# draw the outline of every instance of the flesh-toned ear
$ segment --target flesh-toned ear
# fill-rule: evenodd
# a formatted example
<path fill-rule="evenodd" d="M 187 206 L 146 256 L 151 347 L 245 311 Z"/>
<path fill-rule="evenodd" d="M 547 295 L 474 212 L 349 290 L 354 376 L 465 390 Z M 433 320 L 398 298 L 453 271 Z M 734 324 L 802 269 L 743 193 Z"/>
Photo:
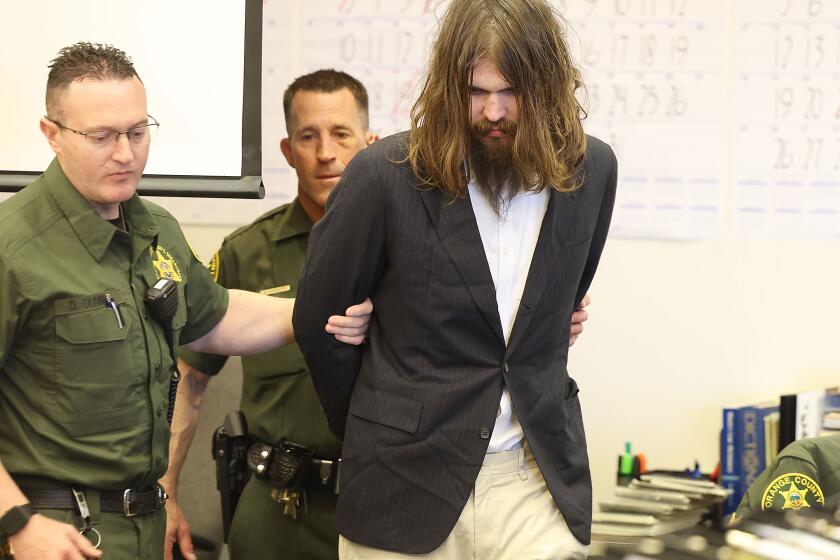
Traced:
<path fill-rule="evenodd" d="M 280 143 L 280 147 L 281 151 L 290 167 L 295 168 L 294 160 L 292 152 L 291 144 L 289 138 L 283 138 Z"/>
<path fill-rule="evenodd" d="M 42 116 L 39 124 L 41 132 L 44 135 L 53 151 L 58 155 L 60 155 L 61 151 L 60 145 L 57 138 L 60 131 L 58 125 Z"/>

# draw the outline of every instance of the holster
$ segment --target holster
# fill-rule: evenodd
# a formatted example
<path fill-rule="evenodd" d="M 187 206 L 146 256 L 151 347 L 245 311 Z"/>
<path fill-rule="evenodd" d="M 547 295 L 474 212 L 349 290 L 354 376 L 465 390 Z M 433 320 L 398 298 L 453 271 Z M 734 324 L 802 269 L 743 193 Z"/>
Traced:
<path fill-rule="evenodd" d="M 248 433 L 246 420 L 242 412 L 237 410 L 227 414 L 223 425 L 216 429 L 213 435 L 212 448 L 212 455 L 216 465 L 217 488 L 220 494 L 224 541 L 227 543 L 233 517 L 241 494 L 251 474 L 247 464 L 247 452 L 251 443 Z"/>

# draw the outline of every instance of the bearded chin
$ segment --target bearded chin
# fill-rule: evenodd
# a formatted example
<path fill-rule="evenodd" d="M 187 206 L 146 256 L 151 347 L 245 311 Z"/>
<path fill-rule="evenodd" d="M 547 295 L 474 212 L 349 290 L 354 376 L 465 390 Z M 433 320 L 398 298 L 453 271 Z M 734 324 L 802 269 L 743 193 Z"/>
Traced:
<path fill-rule="evenodd" d="M 470 148 L 470 166 L 472 177 L 498 217 L 502 217 L 514 196 L 523 191 L 528 181 L 516 174 L 512 158 L 512 144 L 505 138 L 479 138 L 474 135 Z"/>

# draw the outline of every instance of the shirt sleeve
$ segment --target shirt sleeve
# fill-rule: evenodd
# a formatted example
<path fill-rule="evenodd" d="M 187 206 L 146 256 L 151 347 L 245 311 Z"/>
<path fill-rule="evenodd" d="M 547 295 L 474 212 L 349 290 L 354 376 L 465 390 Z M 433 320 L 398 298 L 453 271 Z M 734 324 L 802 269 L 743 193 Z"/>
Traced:
<path fill-rule="evenodd" d="M 732 519 L 737 520 L 748 514 L 768 510 L 782 511 L 788 509 L 798 510 L 803 507 L 813 507 L 820 504 L 816 501 L 817 496 L 821 496 L 822 492 L 819 486 L 819 476 L 813 463 L 794 456 L 784 456 L 765 470 L 747 490 Z"/>
<path fill-rule="evenodd" d="M 228 301 L 228 290 L 216 282 L 209 271 L 190 250 L 190 263 L 184 289 L 187 311 L 187 322 L 181 332 L 180 339 L 181 346 L 187 344 L 200 338 L 212 330 L 219 322 L 227 311 Z"/>
<path fill-rule="evenodd" d="M 221 286 L 230 288 L 232 280 L 238 277 L 236 273 L 236 260 L 230 251 L 225 244 L 215 253 L 211 260 L 208 268 L 213 279 Z M 183 361 L 206 375 L 213 376 L 219 373 L 227 361 L 228 356 L 194 351 L 182 345 L 180 349 L 180 356 Z"/>

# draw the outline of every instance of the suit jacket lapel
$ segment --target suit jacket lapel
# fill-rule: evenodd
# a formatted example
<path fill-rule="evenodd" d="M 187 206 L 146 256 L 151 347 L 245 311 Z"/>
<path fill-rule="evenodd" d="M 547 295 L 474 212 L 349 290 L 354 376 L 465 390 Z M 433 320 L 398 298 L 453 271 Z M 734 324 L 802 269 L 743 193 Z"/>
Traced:
<path fill-rule="evenodd" d="M 442 192 L 437 188 L 419 187 L 423 201 L 434 225 L 441 243 L 455 266 L 459 271 L 477 306 L 503 344 L 504 337 L 499 316 L 494 285 L 471 203 L 468 196 L 460 198 L 451 203 L 444 200 Z"/>
<path fill-rule="evenodd" d="M 558 198 L 561 194 L 551 189 L 548 203 L 531 263 L 520 303 L 508 343 L 506 354 L 511 354 L 527 329 L 534 311 L 542 296 L 547 282 L 550 265 L 556 259 L 558 244 L 558 236 L 556 235 Z"/>

